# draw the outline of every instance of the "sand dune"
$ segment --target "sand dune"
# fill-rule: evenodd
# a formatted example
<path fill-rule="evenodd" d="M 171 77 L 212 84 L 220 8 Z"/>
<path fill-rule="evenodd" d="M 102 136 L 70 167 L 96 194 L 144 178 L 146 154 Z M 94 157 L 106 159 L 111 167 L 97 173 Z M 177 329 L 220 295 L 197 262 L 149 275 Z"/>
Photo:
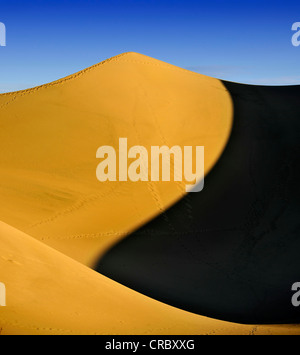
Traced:
<path fill-rule="evenodd" d="M 238 333 L 248 334 L 253 333 L 295 333 L 298 328 L 281 326 L 266 327 L 262 326 L 257 327 L 228 323 L 199 316 L 171 307 L 142 295 L 123 286 L 101 275 L 19 231 L 3 223 L 0 223 L 0 278 L 7 288 L 7 307 L 0 307 L 0 324 L 1 334 L 205 334 Z"/>
<path fill-rule="evenodd" d="M 87 265 L 92 265 L 97 257 L 117 240 L 160 213 L 184 194 L 184 183 L 100 183 L 96 178 L 96 150 L 103 145 L 110 145 L 117 148 L 119 137 L 127 137 L 129 146 L 142 145 L 148 148 L 152 145 L 182 145 L 205 145 L 205 172 L 209 171 L 219 157 L 229 137 L 232 121 L 232 106 L 230 96 L 220 81 L 181 69 L 137 53 L 127 53 L 116 57 L 62 80 L 30 90 L 0 95 L 0 171 L 1 177 L 0 194 L 1 198 L 0 215 L 1 220 L 37 238 Z"/>
<path fill-rule="evenodd" d="M 300 153 L 300 86 L 290 87 L 258 87 L 224 82 L 234 101 L 234 120 L 232 132 L 226 148 L 218 162 L 205 180 L 205 187 L 201 193 L 191 194 L 171 207 L 164 215 L 156 218 L 111 248 L 105 256 L 100 259 L 97 270 L 108 277 L 148 296 L 188 311 L 214 318 L 241 323 L 275 324 L 300 323 L 300 307 L 291 307 L 291 287 L 300 277 L 299 189 L 300 171 L 298 160 Z M 185 213 L 188 201 L 190 214 Z"/>
<path fill-rule="evenodd" d="M 196 315 L 161 303 L 114 282 L 89 268 L 107 249 L 179 200 L 185 193 L 185 183 L 134 183 L 130 182 L 100 183 L 96 178 L 96 151 L 100 145 L 118 146 L 119 137 L 126 137 L 131 145 L 142 145 L 148 148 L 153 145 L 205 145 L 205 174 L 210 171 L 223 152 L 231 132 L 233 111 L 231 98 L 221 81 L 181 69 L 148 57 L 134 53 L 125 53 L 59 81 L 29 90 L 0 95 L 0 197 L 0 281 L 7 286 L 7 307 L 0 307 L 0 334 L 293 334 L 299 332 L 299 326 L 258 326 L 234 324 Z"/>

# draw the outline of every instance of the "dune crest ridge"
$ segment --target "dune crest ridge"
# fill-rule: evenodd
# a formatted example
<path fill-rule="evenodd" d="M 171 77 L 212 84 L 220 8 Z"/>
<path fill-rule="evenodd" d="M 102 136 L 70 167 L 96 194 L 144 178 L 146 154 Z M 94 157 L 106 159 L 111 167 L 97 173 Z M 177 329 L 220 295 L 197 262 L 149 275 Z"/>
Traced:
<path fill-rule="evenodd" d="M 0 235 L 0 280 L 7 289 L 7 307 L 0 307 L 0 334 L 206 334 L 299 334 L 299 325 L 244 325 L 216 320 L 187 312 L 152 299 L 128 288 L 90 269 L 101 255 L 116 242 L 164 211 L 185 195 L 185 183 L 135 183 L 131 182 L 101 183 L 96 179 L 96 152 L 99 146 L 106 145 L 117 146 L 120 137 L 126 137 L 131 145 L 142 145 L 148 147 L 155 145 L 205 145 L 205 174 L 209 172 L 220 157 L 231 133 L 233 114 L 232 100 L 224 85 L 218 80 L 185 70 L 137 53 L 124 53 L 63 79 L 31 89 L 0 95 L 0 172 L 1 176 Z M 188 215 L 190 207 L 187 202 L 186 211 Z"/>
<path fill-rule="evenodd" d="M 205 174 L 211 169 L 220 156 L 230 135 L 233 109 L 230 95 L 219 80 L 188 71 L 143 55 L 129 52 L 119 55 L 64 79 L 28 90 L 0 95 L 0 168 L 1 180 L 0 193 L 1 199 L 0 220 L 42 241 L 48 245 L 89 266 L 94 265 L 96 259 L 116 242 L 164 211 L 185 195 L 185 184 L 177 182 L 115 182 L 100 183 L 96 178 L 96 150 L 103 145 L 118 146 L 119 137 L 127 137 L 129 146 L 138 145 L 149 146 L 198 145 L 205 146 Z"/>

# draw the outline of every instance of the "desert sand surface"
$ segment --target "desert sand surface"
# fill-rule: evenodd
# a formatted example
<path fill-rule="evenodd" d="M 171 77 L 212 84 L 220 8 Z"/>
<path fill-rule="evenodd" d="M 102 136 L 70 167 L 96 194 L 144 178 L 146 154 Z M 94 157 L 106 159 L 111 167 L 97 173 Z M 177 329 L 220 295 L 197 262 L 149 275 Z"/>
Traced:
<path fill-rule="evenodd" d="M 205 174 L 209 171 L 221 155 L 230 134 L 232 122 L 232 105 L 230 96 L 221 82 L 215 79 L 191 72 L 136 53 L 125 53 L 59 81 L 30 90 L 0 95 L 0 169 L 1 179 L 0 194 L 1 198 L 0 215 L 1 220 L 25 232 L 90 267 L 100 255 L 118 240 L 162 212 L 185 194 L 185 184 L 177 182 L 99 182 L 96 178 L 96 168 L 100 161 L 95 158 L 99 146 L 108 145 L 118 148 L 120 137 L 128 138 L 128 146 L 142 145 L 150 150 L 150 146 L 197 145 L 205 146 Z"/>
<path fill-rule="evenodd" d="M 0 334 L 293 334 L 299 332 L 298 326 L 269 326 L 243 325 L 216 320 L 180 310 L 140 294 L 92 270 L 96 260 L 119 240 L 146 223 L 180 199 L 185 193 L 185 183 L 134 183 L 130 182 L 100 183 L 96 178 L 96 150 L 103 145 L 118 146 L 118 137 L 127 137 L 130 145 L 141 145 L 148 147 L 155 145 L 205 145 L 205 175 L 210 171 L 223 152 L 230 135 L 233 116 L 232 100 L 224 85 L 218 80 L 184 70 L 137 53 L 125 53 L 59 81 L 28 90 L 0 95 L 0 197 L 0 281 L 5 284 L 7 292 L 7 307 L 0 307 Z"/>
<path fill-rule="evenodd" d="M 199 193 L 190 194 L 170 208 L 163 216 L 159 216 L 112 247 L 100 260 L 96 270 L 107 277 L 148 296 L 184 310 L 210 317 L 238 323 L 257 324 L 283 324 L 300 323 L 300 309 L 291 305 L 291 286 L 300 279 L 299 196 L 300 165 L 297 158 L 300 154 L 300 86 L 264 87 L 224 82 L 234 101 L 234 116 L 232 132 L 222 156 L 205 179 L 205 188 Z M 190 214 L 186 213 L 188 203 Z"/>
<path fill-rule="evenodd" d="M 0 223 L 0 278 L 7 288 L 7 307 L 0 307 L 0 326 L 1 334 L 64 334 L 68 335 L 77 334 L 213 334 L 235 333 L 244 334 L 296 333 L 297 328 L 293 326 L 258 326 L 242 325 L 224 322 L 200 316 L 177 309 L 154 300 L 138 293 L 109 279 L 25 234 L 3 223 Z"/>

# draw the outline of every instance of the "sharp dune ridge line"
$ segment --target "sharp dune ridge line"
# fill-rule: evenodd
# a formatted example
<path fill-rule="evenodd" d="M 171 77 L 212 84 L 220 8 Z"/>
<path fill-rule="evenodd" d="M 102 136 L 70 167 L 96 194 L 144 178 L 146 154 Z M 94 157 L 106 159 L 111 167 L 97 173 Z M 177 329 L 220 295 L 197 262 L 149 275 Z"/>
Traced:
<path fill-rule="evenodd" d="M 119 137 L 126 137 L 131 144 L 149 147 L 153 145 L 205 145 L 205 174 L 210 171 L 222 153 L 231 132 L 233 111 L 230 95 L 219 80 L 200 75 L 136 53 L 124 53 L 71 76 L 36 88 L 0 95 L 0 197 L 0 279 L 7 287 L 7 307 L 0 307 L 0 334 L 245 334 L 296 333 L 297 328 L 293 326 L 253 326 L 228 323 L 192 314 L 161 303 L 127 288 L 89 269 L 103 253 L 118 241 L 162 212 L 181 198 L 184 185 L 177 182 L 167 183 L 99 183 L 96 178 L 96 149 L 102 145 L 117 146 Z M 187 213 L 192 213 L 187 201 Z"/>
<path fill-rule="evenodd" d="M 0 309 L 1 314 L 0 325 L 2 335 L 9 334 L 64 334 L 68 335 L 81 334 L 222 334 L 269 334 L 284 333 L 291 334 L 296 333 L 297 328 L 292 326 L 262 326 L 242 325 L 220 321 L 200 316 L 171 307 L 140 294 L 105 277 L 23 233 L 1 222 L 0 227 L 0 277 L 7 287 L 7 306 Z"/>
<path fill-rule="evenodd" d="M 93 266 L 98 257 L 121 238 L 146 223 L 183 197 L 185 186 L 180 182 L 137 182 L 100 183 L 96 178 L 96 150 L 103 145 L 117 146 L 120 137 L 126 137 L 130 146 L 143 144 L 148 150 L 150 146 L 205 145 L 205 174 L 209 171 L 220 156 L 230 135 L 233 109 L 230 96 L 220 81 L 135 53 L 125 53 L 61 80 L 32 89 L 8 94 L 0 95 L 0 150 L 1 195 L 0 217 L 2 221 L 44 242 L 71 257 L 89 266 Z M 187 213 L 191 212 L 187 203 Z"/>

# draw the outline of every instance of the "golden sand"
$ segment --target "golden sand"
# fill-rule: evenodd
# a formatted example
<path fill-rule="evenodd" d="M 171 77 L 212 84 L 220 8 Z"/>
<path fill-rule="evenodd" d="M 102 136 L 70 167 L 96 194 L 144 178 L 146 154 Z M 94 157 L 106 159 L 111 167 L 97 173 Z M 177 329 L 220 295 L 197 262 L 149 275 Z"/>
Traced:
<path fill-rule="evenodd" d="M 189 313 L 161 303 L 127 288 L 89 269 L 98 257 L 118 240 L 145 223 L 181 198 L 185 191 L 185 184 L 176 182 L 138 183 L 129 182 L 101 183 L 96 179 L 96 152 L 99 146 L 106 145 L 117 146 L 120 137 L 126 137 L 131 145 L 141 145 L 148 147 L 155 145 L 205 145 L 205 174 L 211 169 L 222 153 L 230 134 L 233 112 L 231 98 L 220 81 L 181 69 L 148 57 L 134 53 L 128 53 L 113 58 L 62 80 L 29 90 L 0 95 L 0 197 L 0 279 L 7 287 L 7 307 L 0 307 L 0 334 L 277 334 L 291 334 L 299 332 L 298 326 L 260 326 L 242 325 L 220 321 Z"/>
<path fill-rule="evenodd" d="M 226 334 L 234 333 L 245 334 L 296 333 L 299 328 L 292 326 L 259 326 L 241 325 L 224 322 L 200 316 L 171 307 L 140 294 L 107 278 L 27 235 L 5 224 L 0 223 L 0 279 L 7 287 L 7 307 L 0 307 L 0 328 L 2 334 L 176 334 Z"/>
<path fill-rule="evenodd" d="M 96 169 L 99 162 L 96 158 L 97 149 L 103 145 L 118 147 L 120 137 L 127 137 L 129 146 L 138 145 L 149 146 L 198 145 L 205 146 L 205 173 L 210 170 L 219 157 L 229 137 L 232 121 L 232 107 L 231 98 L 220 81 L 188 71 L 136 53 L 126 53 L 106 61 L 77 74 L 53 83 L 30 90 L 0 96 L 0 169 L 1 179 L 0 194 L 2 202 L 0 206 L 0 220 L 21 230 L 81 262 L 89 266 L 110 246 L 122 237 L 145 223 L 182 197 L 185 192 L 185 184 L 177 182 L 105 182 L 100 183 L 96 177 Z"/>

